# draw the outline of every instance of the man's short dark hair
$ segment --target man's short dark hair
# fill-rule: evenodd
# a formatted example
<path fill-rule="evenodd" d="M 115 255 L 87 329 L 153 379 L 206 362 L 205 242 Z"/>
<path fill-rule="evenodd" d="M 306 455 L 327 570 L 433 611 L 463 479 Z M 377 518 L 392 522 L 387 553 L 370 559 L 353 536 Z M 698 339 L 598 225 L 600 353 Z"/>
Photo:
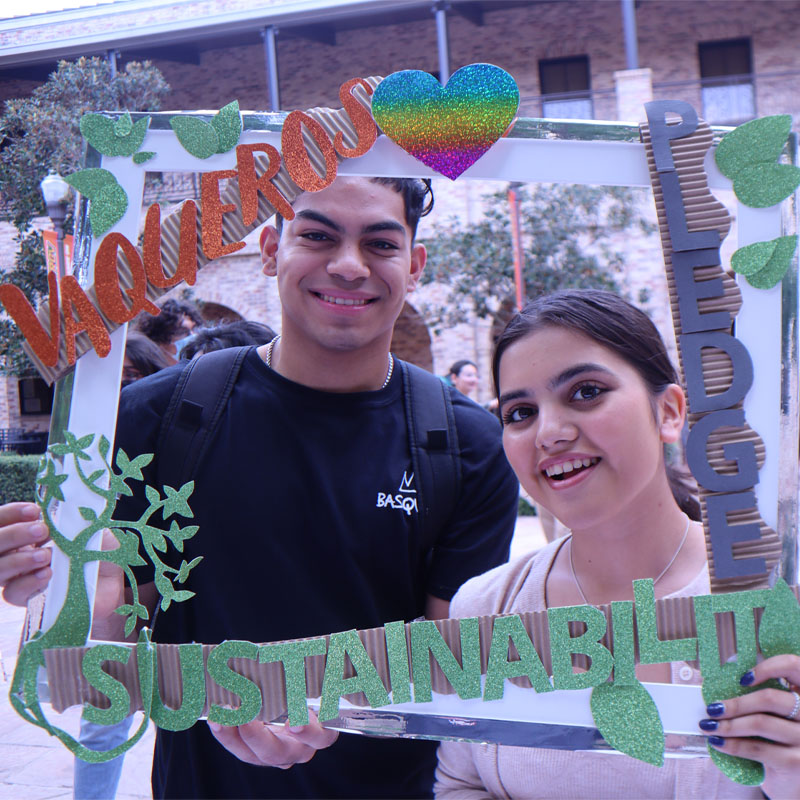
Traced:
<path fill-rule="evenodd" d="M 385 177 L 369 177 L 369 181 L 387 186 L 403 196 L 405 219 L 412 233 L 412 242 L 415 237 L 419 220 L 431 212 L 434 205 L 434 197 L 430 179 L 420 179 Z M 284 221 L 282 215 L 276 215 L 276 228 L 281 234 Z"/>

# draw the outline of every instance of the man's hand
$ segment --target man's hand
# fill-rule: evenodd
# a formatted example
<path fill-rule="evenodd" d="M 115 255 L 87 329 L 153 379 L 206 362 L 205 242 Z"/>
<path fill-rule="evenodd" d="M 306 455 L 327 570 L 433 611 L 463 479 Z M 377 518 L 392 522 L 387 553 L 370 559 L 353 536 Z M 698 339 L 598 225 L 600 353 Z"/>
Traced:
<path fill-rule="evenodd" d="M 319 750 L 330 746 L 338 739 L 338 732 L 324 728 L 313 713 L 309 711 L 310 721 L 308 725 L 300 727 L 271 725 L 255 720 L 239 727 L 229 727 L 210 722 L 208 724 L 213 736 L 230 752 L 244 762 L 260 766 L 270 766 L 287 769 L 295 764 L 308 762 Z"/>
<path fill-rule="evenodd" d="M 7 602 L 14 605 L 25 606 L 30 598 L 44 589 L 53 575 L 50 568 L 51 550 L 40 546 L 48 540 L 48 528 L 40 519 L 39 509 L 35 504 L 17 502 L 0 506 L 0 584 L 3 588 L 2 595 Z"/>

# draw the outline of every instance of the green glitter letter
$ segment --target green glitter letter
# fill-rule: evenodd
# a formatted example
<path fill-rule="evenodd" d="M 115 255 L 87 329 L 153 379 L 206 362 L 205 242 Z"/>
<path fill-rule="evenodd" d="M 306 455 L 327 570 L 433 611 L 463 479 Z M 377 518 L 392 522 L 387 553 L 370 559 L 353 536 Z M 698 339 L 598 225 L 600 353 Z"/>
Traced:
<path fill-rule="evenodd" d="M 414 694 L 414 702 L 430 702 L 432 698 L 430 654 L 434 657 L 439 664 L 445 676 L 462 700 L 481 697 L 481 678 L 479 627 L 477 618 L 460 619 L 460 629 L 462 664 L 460 664 L 446 643 L 434 622 L 429 620 L 410 623 Z"/>
<path fill-rule="evenodd" d="M 611 603 L 614 665 L 614 685 L 635 685 L 639 683 L 635 673 L 635 658 L 633 628 L 633 604 L 629 601 L 615 601 Z"/>
<path fill-rule="evenodd" d="M 526 675 L 529 678 L 536 692 L 547 692 L 553 690 L 546 671 L 518 614 L 495 619 L 494 623 L 483 700 L 488 701 L 502 699 L 504 691 L 504 679 Z M 519 659 L 509 660 L 509 638 L 519 652 Z"/>
<path fill-rule="evenodd" d="M 697 656 L 697 638 L 689 638 L 662 642 L 658 637 L 653 579 L 642 579 L 633 582 L 639 645 L 640 664 L 651 664 L 694 660 Z"/>
<path fill-rule="evenodd" d="M 280 644 L 271 644 L 260 647 L 258 659 L 260 663 L 266 663 L 279 661 L 283 664 L 289 725 L 294 726 L 308 725 L 309 719 L 306 699 L 307 689 L 305 666 L 305 657 L 325 654 L 327 647 L 326 641 L 323 637 Z"/>
<path fill-rule="evenodd" d="M 598 685 L 609 677 L 614 661 L 612 654 L 599 642 L 606 630 L 606 619 L 602 612 L 592 606 L 574 606 L 548 609 L 548 616 L 554 684 L 555 689 L 580 689 Z M 586 654 L 591 660 L 590 669 L 583 673 L 574 673 L 571 656 L 572 652 Z M 581 635 L 574 638 L 570 636 L 569 623 L 575 621 L 585 623 L 587 630 Z"/>
<path fill-rule="evenodd" d="M 244 641 L 224 641 L 210 652 L 207 663 L 208 674 L 219 686 L 236 694 L 241 699 L 238 709 L 228 709 L 213 703 L 208 715 L 209 721 L 228 726 L 243 725 L 255 719 L 262 707 L 262 698 L 260 689 L 255 683 L 231 669 L 228 662 L 232 658 L 245 658 L 257 660 L 259 653 L 258 645 Z"/>
<path fill-rule="evenodd" d="M 165 706 L 161 700 L 157 678 L 153 681 L 151 718 L 157 726 L 166 730 L 175 731 L 185 730 L 192 726 L 202 714 L 205 703 L 205 673 L 202 644 L 184 644 L 178 646 L 178 650 L 181 668 L 182 694 L 182 702 L 180 708 L 174 709 Z M 153 657 L 157 677 L 157 655 L 154 648 Z"/>
<path fill-rule="evenodd" d="M 338 717 L 339 698 L 347 694 L 363 692 L 367 700 L 372 707 L 384 706 L 390 703 L 389 697 L 378 673 L 355 630 L 331 634 L 322 687 L 322 697 L 319 716 L 320 722 Z M 344 679 L 345 663 L 345 653 L 348 656 L 356 673 L 354 677 Z"/>
<path fill-rule="evenodd" d="M 405 624 L 402 620 L 385 624 L 384 626 L 393 704 L 411 702 L 409 662 L 408 655 L 408 646 L 405 631 Z"/>
<path fill-rule="evenodd" d="M 112 725 L 121 722 L 130 712 L 130 696 L 125 686 L 103 670 L 101 665 L 106 661 L 115 661 L 127 664 L 133 649 L 119 645 L 106 644 L 89 648 L 84 655 L 82 666 L 83 675 L 92 686 L 109 698 L 110 706 L 104 709 L 88 704 L 84 706 L 83 715 L 84 719 L 97 724 Z"/>

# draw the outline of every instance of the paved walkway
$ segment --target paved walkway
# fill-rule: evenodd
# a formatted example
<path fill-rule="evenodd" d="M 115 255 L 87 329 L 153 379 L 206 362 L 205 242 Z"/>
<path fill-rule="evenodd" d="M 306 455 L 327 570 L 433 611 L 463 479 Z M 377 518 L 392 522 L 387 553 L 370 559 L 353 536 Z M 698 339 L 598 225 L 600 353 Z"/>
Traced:
<path fill-rule="evenodd" d="M 56 738 L 50 737 L 42 730 L 21 720 L 7 700 L 25 610 L 10 606 L 0 599 L 0 800 L 48 800 L 57 798 L 72 799 L 72 755 Z M 154 730 L 152 725 L 141 741 L 127 754 L 117 797 L 121 800 L 139 800 L 152 797 L 150 789 L 150 769 L 154 739 Z M 541 547 L 544 543 L 537 517 L 520 517 L 512 547 L 512 557 Z M 59 716 L 52 711 L 51 720 L 60 727 L 73 733 L 77 732 L 80 710 L 76 707 Z"/>

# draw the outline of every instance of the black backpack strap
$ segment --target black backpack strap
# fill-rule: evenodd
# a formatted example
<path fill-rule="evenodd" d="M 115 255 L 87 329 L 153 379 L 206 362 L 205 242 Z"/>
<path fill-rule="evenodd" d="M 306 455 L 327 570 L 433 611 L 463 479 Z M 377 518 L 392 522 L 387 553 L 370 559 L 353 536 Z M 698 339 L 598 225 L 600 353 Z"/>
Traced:
<path fill-rule="evenodd" d="M 446 525 L 457 507 L 461 491 L 461 462 L 453 407 L 448 388 L 437 376 L 406 362 L 399 361 L 403 375 L 405 409 L 409 445 L 415 477 L 418 504 L 418 517 L 423 541 L 428 549 L 433 547 L 437 535 Z"/>
<path fill-rule="evenodd" d="M 168 485 L 177 489 L 192 478 L 196 467 L 202 458 L 220 422 L 243 361 L 253 346 L 245 346 L 219 350 L 199 356 L 189 362 L 183 370 L 175 388 L 161 426 L 157 448 L 158 468 L 158 485 Z"/>

